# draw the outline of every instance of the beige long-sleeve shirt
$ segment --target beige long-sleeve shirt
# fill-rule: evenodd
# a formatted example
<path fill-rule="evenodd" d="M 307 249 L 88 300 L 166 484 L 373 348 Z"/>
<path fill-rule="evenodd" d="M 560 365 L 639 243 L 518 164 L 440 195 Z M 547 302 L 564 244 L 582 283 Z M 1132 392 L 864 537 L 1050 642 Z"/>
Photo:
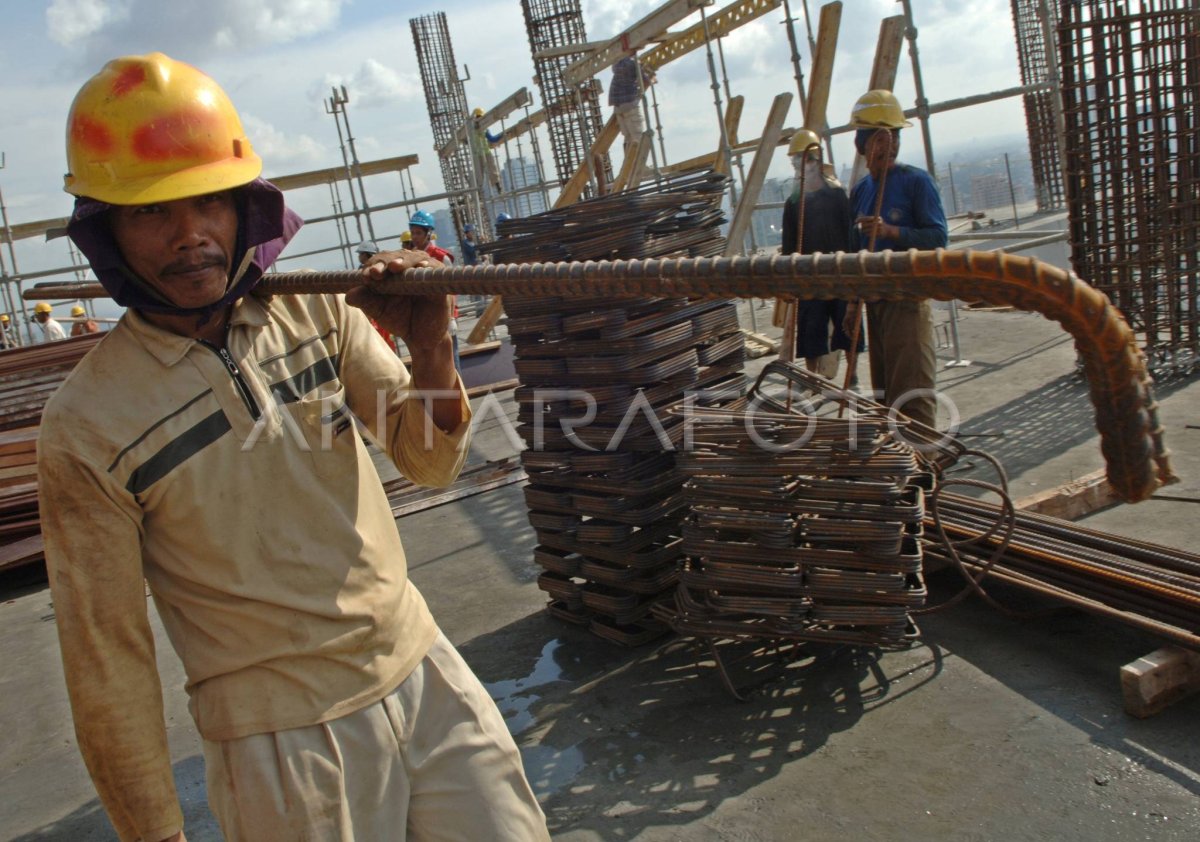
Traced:
<path fill-rule="evenodd" d="M 363 421 L 406 476 L 421 485 L 445 485 L 456 477 L 465 458 L 470 410 L 462 394 L 464 423 L 449 435 L 437 429 L 412 391 L 410 375 L 362 314 L 336 296 L 290 296 L 267 300 L 245 297 L 232 312 L 225 360 L 214 346 L 168 333 L 131 311 L 78 366 L 46 407 L 39 442 L 41 517 L 64 666 L 80 747 L 99 794 L 122 840 L 163 838 L 183 826 L 167 748 L 161 692 L 143 587 L 147 579 L 166 631 L 185 668 L 191 713 L 205 739 L 219 740 L 325 722 L 376 701 L 400 683 L 423 657 L 437 630 L 421 596 L 408 581 L 404 551 L 378 476 L 349 412 Z"/>

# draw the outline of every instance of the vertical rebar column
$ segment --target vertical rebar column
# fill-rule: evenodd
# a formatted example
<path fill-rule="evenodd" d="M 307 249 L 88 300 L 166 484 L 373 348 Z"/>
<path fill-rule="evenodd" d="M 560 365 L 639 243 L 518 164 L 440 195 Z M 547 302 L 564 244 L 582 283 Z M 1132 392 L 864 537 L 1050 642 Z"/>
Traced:
<path fill-rule="evenodd" d="M 463 122 L 468 110 L 465 92 L 457 73 L 457 68 L 445 13 L 440 12 L 409 19 L 434 141 L 435 148 L 440 149 L 450 141 Z M 466 142 L 458 145 L 454 152 L 439 159 L 451 214 L 460 239 L 463 225 L 470 219 L 468 196 L 473 188 L 473 165 L 470 146 L 471 138 L 467 137 Z"/>
<path fill-rule="evenodd" d="M 1080 0 L 1063 4 L 1058 31 L 1067 144 L 1066 189 L 1073 268 L 1110 297 L 1142 339 L 1152 367 L 1168 370 L 1193 368 L 1200 353 L 1200 320 L 1196 300 L 1200 287 L 1200 85 L 1200 15 L 1193 0 Z"/>
<path fill-rule="evenodd" d="M 600 106 L 600 84 L 595 78 L 571 89 L 563 78 L 563 71 L 582 56 L 583 52 L 551 56 L 539 55 L 548 49 L 587 42 L 586 30 L 579 0 L 522 0 L 522 7 L 535 68 L 535 76 L 541 95 L 558 181 L 565 185 L 581 164 L 594 165 L 588 159 L 589 153 L 604 124 Z M 613 175 L 610 158 L 605 154 L 600 162 L 604 181 L 611 184 Z"/>
<path fill-rule="evenodd" d="M 1012 0 L 1012 10 L 1022 84 L 1027 85 L 1050 83 L 1051 89 L 1024 94 L 1025 115 L 1038 210 L 1049 210 L 1063 207 L 1061 111 L 1058 73 L 1051 48 L 1052 27 L 1057 21 L 1056 4 L 1041 0 Z"/>

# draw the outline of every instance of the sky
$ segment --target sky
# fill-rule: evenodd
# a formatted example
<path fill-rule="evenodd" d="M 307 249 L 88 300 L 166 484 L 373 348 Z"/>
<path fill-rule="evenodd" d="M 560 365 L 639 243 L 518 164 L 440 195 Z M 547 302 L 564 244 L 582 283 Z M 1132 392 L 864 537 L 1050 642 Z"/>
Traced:
<path fill-rule="evenodd" d="M 408 20 L 416 16 L 444 11 L 471 107 L 487 109 L 524 85 L 541 106 L 519 0 L 441 0 L 435 3 L 387 0 L 0 0 L 0 151 L 4 156 L 0 185 L 10 224 L 69 215 L 72 198 L 62 191 L 65 119 L 74 95 L 82 83 L 114 56 L 159 51 L 197 66 L 218 81 L 233 100 L 269 177 L 342 164 L 336 125 L 324 106 L 334 85 L 347 87 L 347 110 L 360 161 L 410 154 L 420 156 L 413 180 L 420 195 L 443 191 Z M 976 0 L 968 6 L 956 0 L 912 0 L 927 99 L 934 103 L 1020 85 L 1009 0 Z M 743 139 L 758 137 L 775 95 L 793 93 L 786 127 L 802 123 L 781 8 L 734 32 L 722 43 L 730 90 L 746 97 L 740 134 Z M 711 83 L 703 49 L 660 69 L 656 87 L 668 162 L 714 151 L 719 136 Z M 894 0 L 845 0 L 828 111 L 830 125 L 845 124 L 853 101 L 866 89 L 881 18 L 903 12 Z M 932 142 L 939 165 L 955 151 L 1025 133 L 1021 98 L 935 115 Z M 649 0 L 581 0 L 589 41 L 613 37 L 660 4 Z M 26 273 L 70 263 L 65 242 L 18 241 L 17 268 Z M 287 201 L 307 217 L 331 212 L 327 188 L 289 192 Z M 336 243 L 331 223 L 308 225 L 288 251 L 295 253 Z M 368 178 L 365 191 L 372 205 L 401 199 L 395 174 Z M 915 103 L 912 66 L 906 49 L 894 90 L 907 108 Z M 811 62 L 801 0 L 791 1 L 805 74 Z M 924 167 L 925 157 L 918 130 L 906 132 L 901 158 Z M 405 221 L 396 213 L 375 219 L 377 232 L 391 246 Z M 340 268 L 340 258 L 331 254 L 281 268 Z M 850 140 L 844 135 L 833 148 L 838 167 L 851 159 Z M 791 167 L 782 151 L 776 155 L 769 176 L 787 176 Z M 808 0 L 815 29 L 821 2 Z M 542 135 L 542 152 L 549 160 L 550 142 Z M 675 29 L 700 20 L 696 12 Z"/>

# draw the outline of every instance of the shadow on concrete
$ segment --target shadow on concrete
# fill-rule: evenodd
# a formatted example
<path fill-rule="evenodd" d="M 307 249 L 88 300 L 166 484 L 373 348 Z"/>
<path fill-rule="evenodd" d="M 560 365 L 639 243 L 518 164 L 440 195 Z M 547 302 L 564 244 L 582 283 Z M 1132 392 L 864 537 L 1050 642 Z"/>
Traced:
<path fill-rule="evenodd" d="M 787 666 L 758 656 L 734 667 L 735 680 L 750 699 L 737 703 L 725 690 L 708 655 L 688 640 L 672 639 L 635 650 L 621 649 L 543 615 L 533 615 L 460 648 L 488 687 L 520 744 L 527 773 L 545 809 L 552 832 L 592 831 L 604 838 L 633 838 L 646 828 L 688 825 L 780 773 L 783 767 L 822 748 L 832 734 L 853 727 L 863 716 L 927 683 L 941 673 L 941 651 L 923 646 L 882 659 L 878 650 L 818 646 Z"/>
<path fill-rule="evenodd" d="M 1000 460 L 1011 479 L 1044 464 L 1050 455 L 1059 455 L 1097 437 L 1096 412 L 1092 404 L 1086 380 L 1073 373 L 1056 378 L 1002 405 L 965 419 L 961 424 L 962 442 L 971 448 L 985 451 Z M 986 463 L 967 457 L 951 470 L 950 477 L 975 477 L 992 481 L 995 473 Z M 1160 400 L 1187 384 L 1189 380 L 1176 378 L 1155 384 L 1156 395 Z"/>
<path fill-rule="evenodd" d="M 204 784 L 204 764 L 201 755 L 192 755 L 172 764 L 189 842 L 222 842 L 223 838 L 218 826 L 207 805 Z M 115 842 L 118 838 L 98 799 L 93 799 L 60 819 L 35 830 L 13 838 L 12 842 L 42 842 L 46 840 L 81 842 Z"/>
<path fill-rule="evenodd" d="M 975 599 L 920 618 L 925 642 L 936 649 L 944 646 L 972 666 L 1088 736 L 1090 741 L 1169 779 L 1196 795 L 1200 795 L 1200 696 L 1183 700 L 1148 719 L 1140 720 L 1124 714 L 1119 675 L 1120 667 L 1161 647 L 1164 642 L 1138 630 L 1071 609 L 1059 607 L 1016 589 L 984 582 L 989 592 L 1004 606 L 1020 612 L 1037 612 L 1032 619 L 1006 615 Z M 940 603 L 959 590 L 963 583 L 957 571 L 945 570 L 928 577 L 931 605 Z"/>

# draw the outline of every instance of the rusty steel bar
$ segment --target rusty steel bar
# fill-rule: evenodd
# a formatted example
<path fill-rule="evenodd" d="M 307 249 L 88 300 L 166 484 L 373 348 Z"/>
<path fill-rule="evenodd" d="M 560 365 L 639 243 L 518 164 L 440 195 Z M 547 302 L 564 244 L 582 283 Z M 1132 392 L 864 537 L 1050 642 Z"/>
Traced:
<path fill-rule="evenodd" d="M 409 270 L 403 278 L 374 284 L 377 291 L 394 294 L 443 294 L 626 297 L 717 297 L 821 299 L 907 300 L 922 299 L 980 301 L 1035 311 L 1059 323 L 1074 338 L 1088 380 L 1109 481 L 1124 501 L 1146 500 L 1160 484 L 1176 481 L 1163 442 L 1152 385 L 1144 358 L 1125 319 L 1103 295 L 1069 272 L 1028 257 L 986 252 L 913 250 L 906 252 L 685 258 L 538 264 L 510 264 Z M 363 283 L 360 271 L 286 273 L 266 276 L 257 289 L 270 294 L 343 293 Z M 107 294 L 97 285 L 40 286 L 25 292 L 25 298 L 102 297 Z"/>

